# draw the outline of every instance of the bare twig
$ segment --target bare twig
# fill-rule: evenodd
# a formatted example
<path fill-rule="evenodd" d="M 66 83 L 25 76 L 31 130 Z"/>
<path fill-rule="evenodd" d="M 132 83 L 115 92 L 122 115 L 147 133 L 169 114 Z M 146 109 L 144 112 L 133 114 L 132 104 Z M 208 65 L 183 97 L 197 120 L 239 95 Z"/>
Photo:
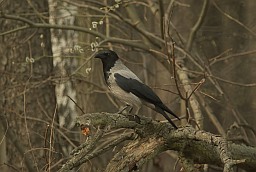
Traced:
<path fill-rule="evenodd" d="M 88 141 L 84 143 L 74 150 L 73 150 L 72 154 L 74 154 L 74 156 L 67 162 L 62 167 L 59 171 L 59 172 L 68 171 L 82 164 L 80 160 L 94 148 L 96 148 L 95 147 L 97 143 L 101 138 L 105 132 L 105 130 L 102 130 L 98 129 L 97 133 L 93 136 L 96 136 L 88 140 Z"/>
<path fill-rule="evenodd" d="M 53 144 L 54 138 L 54 123 L 56 115 L 57 110 L 57 106 L 56 104 L 54 112 L 52 116 L 52 120 L 51 122 L 50 129 L 49 144 L 49 148 L 48 159 L 47 168 L 49 172 L 50 172 L 52 160 L 51 161 L 52 156 L 51 158 L 53 146 L 54 142 Z"/>
<path fill-rule="evenodd" d="M 202 81 L 199 81 L 195 88 L 194 88 L 190 94 L 191 95 L 188 95 L 187 99 L 191 99 L 190 98 L 200 87 L 205 81 L 205 78 L 204 78 L 202 79 L 200 80 Z"/>
<path fill-rule="evenodd" d="M 164 12 L 165 14 L 164 9 L 163 0 L 158 0 L 159 8 L 159 12 L 160 26 L 161 38 L 164 39 Z"/>
<path fill-rule="evenodd" d="M 195 116 L 196 122 L 196 124 L 200 127 L 198 128 L 202 128 L 202 116 L 199 104 L 193 94 L 201 85 L 203 82 L 198 84 L 193 90 L 189 84 L 190 83 L 188 77 L 186 73 L 182 72 L 183 67 L 183 63 L 184 63 L 182 59 L 179 59 L 179 64 L 176 63 L 175 50 L 175 44 L 173 40 L 171 38 L 169 32 L 169 18 L 165 18 L 165 23 L 164 21 L 165 27 L 164 26 L 165 32 L 165 45 L 167 49 L 167 56 L 171 64 L 171 60 L 172 60 L 172 64 L 174 78 L 176 87 L 178 91 L 180 98 L 184 100 L 186 105 L 186 108 L 188 108 L 188 102 L 190 102 L 192 108 Z M 183 96 L 180 90 L 178 82 L 178 76 L 180 80 L 183 85 L 184 83 L 184 88 L 186 92 L 186 96 Z M 171 50 L 170 47 L 168 45 L 167 41 L 171 42 Z M 186 113 L 188 117 L 189 115 L 189 111 L 187 109 Z M 179 68 L 177 71 L 176 66 L 180 67 Z"/>
<path fill-rule="evenodd" d="M 36 171 L 36 167 L 31 163 L 31 158 L 30 160 L 29 156 L 24 156 L 26 152 L 25 149 L 25 145 L 22 144 L 19 140 L 15 134 L 15 133 L 12 128 L 10 128 L 8 127 L 8 123 L 7 123 L 3 120 L 2 116 L 0 116 L 0 120 L 1 124 L 6 132 L 7 137 L 5 137 L 11 141 L 11 142 L 17 150 L 20 155 L 22 156 L 26 166 L 29 172 L 34 172 Z"/>
<path fill-rule="evenodd" d="M 78 107 L 83 114 L 85 114 L 85 113 L 81 107 L 74 101 L 76 100 L 74 100 L 68 95 L 66 96 Z"/>
<path fill-rule="evenodd" d="M 256 50 L 250 50 L 252 51 L 248 51 L 240 53 L 233 54 L 222 57 L 220 56 L 223 54 L 218 55 L 218 56 L 211 59 L 210 60 L 210 65 L 214 65 L 213 64 L 227 60 L 231 58 L 239 57 L 249 55 L 255 54 L 256 52 Z M 223 53 L 226 53 L 227 51 L 231 51 L 231 49 L 228 50 Z M 252 56 L 250 57 L 254 57 L 256 56 Z"/>
<path fill-rule="evenodd" d="M 216 0 L 213 0 L 211 1 L 218 11 L 219 11 L 225 16 L 232 21 L 236 23 L 242 27 L 254 36 L 256 36 L 256 33 L 251 29 L 241 22 L 235 18 L 228 14 L 219 7 L 215 1 Z"/>
<path fill-rule="evenodd" d="M 189 51 L 190 51 L 193 41 L 197 31 L 198 31 L 201 25 L 202 24 L 205 17 L 206 16 L 207 8 L 209 1 L 210 0 L 204 0 L 204 2 L 202 6 L 201 12 L 198 18 L 198 19 L 195 24 L 191 29 L 188 40 L 186 46 L 186 50 Z"/>
<path fill-rule="evenodd" d="M 2 13 L 0 13 L 0 18 L 11 19 L 11 20 L 15 20 L 23 22 L 30 26 L 30 28 L 42 28 L 57 29 L 68 30 L 72 30 L 84 32 L 89 33 L 93 35 L 104 39 L 105 37 L 106 36 L 98 32 L 82 27 L 75 26 L 63 25 L 55 25 L 44 23 L 36 23 L 30 20 L 23 17 L 18 16 L 14 15 L 10 15 Z M 11 33 L 9 32 L 5 33 L 1 33 L 0 36 L 2 36 L 8 33 L 9 34 Z M 18 30 L 13 30 L 12 33 L 17 31 Z M 25 26 L 21 28 L 24 29 L 25 29 Z M 28 26 L 27 28 L 29 28 Z"/>
<path fill-rule="evenodd" d="M 224 137 L 226 136 L 226 133 L 220 122 L 216 116 L 217 115 L 213 114 L 213 110 L 211 108 L 206 102 L 202 95 L 197 93 L 196 94 L 199 99 L 200 103 L 204 108 L 206 112 L 206 113 L 213 124 L 221 135 Z"/>

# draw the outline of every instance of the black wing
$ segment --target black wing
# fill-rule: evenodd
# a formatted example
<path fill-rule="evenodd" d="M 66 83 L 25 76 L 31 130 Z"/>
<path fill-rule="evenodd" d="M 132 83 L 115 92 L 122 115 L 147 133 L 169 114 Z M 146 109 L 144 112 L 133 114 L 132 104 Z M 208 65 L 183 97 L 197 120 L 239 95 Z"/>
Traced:
<path fill-rule="evenodd" d="M 177 118 L 179 119 L 179 117 L 166 106 L 163 104 L 159 97 L 155 94 L 151 88 L 146 85 L 135 79 L 129 78 L 127 78 L 123 76 L 118 73 L 115 73 L 114 75 L 116 83 L 120 87 L 124 90 L 132 93 L 138 97 L 149 103 L 154 104 L 156 108 L 160 108 L 165 111 L 171 114 Z"/>
<path fill-rule="evenodd" d="M 155 94 L 151 88 L 146 85 L 135 79 L 129 78 L 127 78 L 123 76 L 118 73 L 115 73 L 114 75 L 117 85 L 127 92 L 131 92 L 132 93 L 138 97 L 152 104 L 155 104 L 162 103 L 159 97 Z"/>

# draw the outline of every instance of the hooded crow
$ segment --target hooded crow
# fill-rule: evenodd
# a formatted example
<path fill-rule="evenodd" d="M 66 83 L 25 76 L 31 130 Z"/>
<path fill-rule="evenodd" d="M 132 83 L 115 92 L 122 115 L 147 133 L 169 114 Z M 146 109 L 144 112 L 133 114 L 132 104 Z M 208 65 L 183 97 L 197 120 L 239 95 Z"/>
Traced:
<path fill-rule="evenodd" d="M 95 58 L 101 59 L 103 67 L 104 78 L 109 89 L 113 95 L 126 104 L 126 108 L 131 106 L 130 112 L 134 108 L 136 108 L 136 115 L 142 105 L 142 104 L 147 106 L 159 113 L 163 115 L 171 124 L 176 130 L 177 127 L 166 113 L 166 111 L 178 119 L 180 118 L 175 114 L 165 105 L 163 103 L 157 95 L 153 91 L 150 87 L 146 85 L 129 69 L 125 66 L 114 51 L 110 50 L 99 50 L 95 56 Z"/>

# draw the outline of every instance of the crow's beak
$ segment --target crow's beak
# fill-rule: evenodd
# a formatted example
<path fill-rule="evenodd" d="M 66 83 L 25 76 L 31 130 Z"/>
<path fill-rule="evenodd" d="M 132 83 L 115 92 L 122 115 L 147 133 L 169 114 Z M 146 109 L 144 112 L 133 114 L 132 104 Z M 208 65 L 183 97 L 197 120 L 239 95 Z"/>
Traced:
<path fill-rule="evenodd" d="M 101 58 L 99 54 L 98 53 L 93 57 L 96 58 Z"/>
<path fill-rule="evenodd" d="M 100 50 L 102 51 L 98 51 L 94 57 L 94 58 L 98 58 L 102 59 L 103 57 L 103 55 L 104 51 Z"/>

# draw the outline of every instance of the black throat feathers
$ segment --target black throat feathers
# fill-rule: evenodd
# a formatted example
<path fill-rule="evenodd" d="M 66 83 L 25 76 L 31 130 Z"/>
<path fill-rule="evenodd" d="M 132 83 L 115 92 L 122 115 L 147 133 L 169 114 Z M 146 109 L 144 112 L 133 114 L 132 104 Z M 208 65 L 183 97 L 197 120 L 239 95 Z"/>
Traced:
<path fill-rule="evenodd" d="M 108 61 L 107 63 L 103 61 L 102 60 L 103 65 L 103 69 L 104 77 L 106 84 L 109 85 L 110 83 L 108 81 L 110 75 L 111 75 L 110 71 L 113 66 L 114 68 L 115 62 L 116 61 Z"/>

